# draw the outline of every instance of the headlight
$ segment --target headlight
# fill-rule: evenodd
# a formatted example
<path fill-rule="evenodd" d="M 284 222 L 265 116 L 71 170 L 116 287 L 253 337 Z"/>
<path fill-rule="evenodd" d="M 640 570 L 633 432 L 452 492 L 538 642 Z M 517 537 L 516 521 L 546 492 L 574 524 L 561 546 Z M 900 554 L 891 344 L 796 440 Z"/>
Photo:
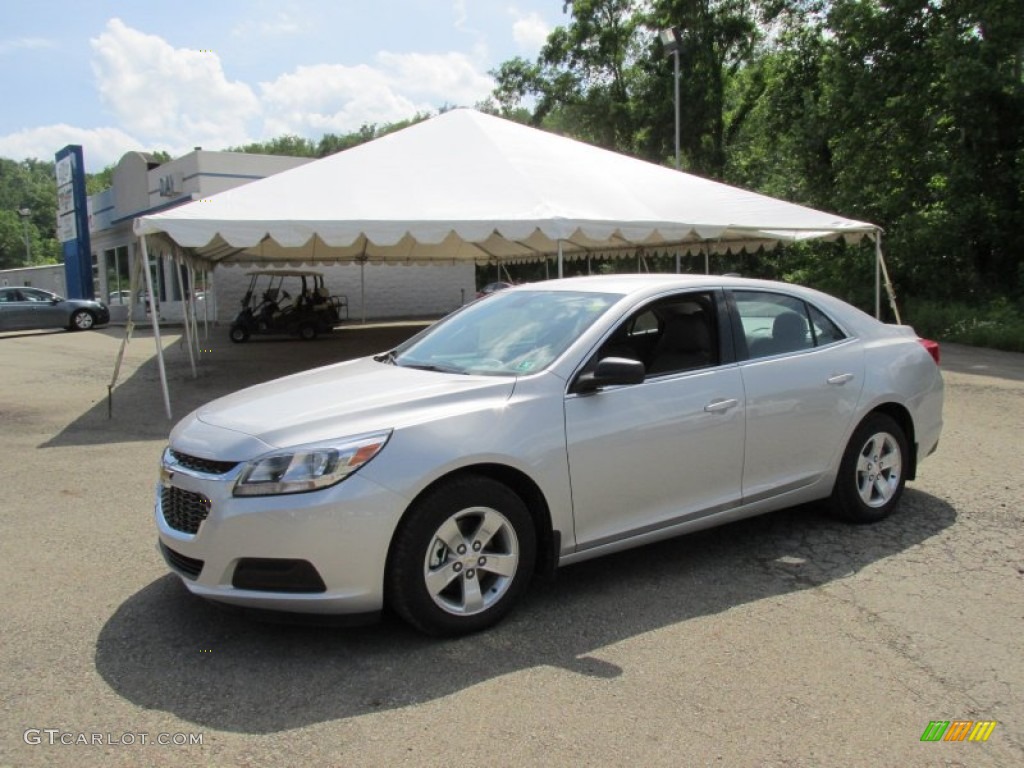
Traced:
<path fill-rule="evenodd" d="M 305 492 L 325 488 L 339 483 L 374 457 L 385 445 L 392 432 L 388 431 L 347 439 L 311 444 L 283 450 L 262 456 L 249 462 L 242 471 L 233 490 L 234 496 L 256 496 Z"/>

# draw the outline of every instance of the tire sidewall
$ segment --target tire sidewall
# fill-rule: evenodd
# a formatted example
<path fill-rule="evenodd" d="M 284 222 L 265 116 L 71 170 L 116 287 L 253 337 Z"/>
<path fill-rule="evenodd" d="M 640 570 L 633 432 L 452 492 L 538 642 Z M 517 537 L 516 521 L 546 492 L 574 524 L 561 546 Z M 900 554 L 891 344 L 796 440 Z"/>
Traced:
<path fill-rule="evenodd" d="M 840 517 L 854 523 L 873 523 L 888 517 L 900 502 L 905 486 L 907 469 L 910 464 L 907 438 L 901 426 L 891 417 L 882 413 L 872 413 L 867 416 L 854 431 L 843 454 L 831 499 L 833 512 Z M 897 489 L 886 503 L 879 507 L 868 506 L 859 495 L 857 481 L 857 467 L 860 453 L 871 437 L 883 433 L 890 435 L 895 441 L 900 452 L 901 466 Z"/>
<path fill-rule="evenodd" d="M 428 634 L 440 636 L 456 636 L 480 631 L 494 625 L 510 611 L 529 584 L 536 559 L 536 533 L 532 517 L 520 497 L 500 482 L 482 476 L 466 476 L 448 481 L 428 493 L 412 505 L 396 531 L 388 561 L 385 596 L 387 604 L 414 627 Z M 428 591 L 423 576 L 425 557 L 437 531 L 444 522 L 458 512 L 475 507 L 491 508 L 501 513 L 512 527 L 518 540 L 519 558 L 517 569 L 511 584 L 497 602 L 482 612 L 469 616 L 452 615 L 437 605 Z"/>
<path fill-rule="evenodd" d="M 70 322 L 70 330 L 79 331 L 91 330 L 95 324 L 95 319 L 90 311 L 83 309 L 79 309 L 72 314 Z M 80 324 L 83 318 L 88 318 L 88 322 L 84 326 Z"/>

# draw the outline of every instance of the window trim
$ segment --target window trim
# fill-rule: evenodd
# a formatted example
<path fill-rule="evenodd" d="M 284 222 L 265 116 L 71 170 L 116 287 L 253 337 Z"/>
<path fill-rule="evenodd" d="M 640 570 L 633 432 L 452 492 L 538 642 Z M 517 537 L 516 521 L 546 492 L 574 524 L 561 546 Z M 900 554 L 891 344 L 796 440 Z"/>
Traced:
<path fill-rule="evenodd" d="M 848 342 L 855 338 L 846 327 L 818 305 L 801 296 L 777 290 L 770 290 L 759 288 L 731 288 L 725 290 L 726 298 L 732 320 L 732 337 L 737 350 L 736 354 L 738 362 L 749 362 L 774 359 L 799 354 L 805 354 Z M 736 294 L 758 294 L 783 297 L 792 301 L 800 303 L 810 334 L 812 345 L 806 348 L 775 353 L 770 355 L 751 356 L 739 309 L 739 303 L 736 299 Z M 821 344 L 811 316 L 811 309 L 816 311 L 830 322 L 843 334 L 843 338 Z"/>

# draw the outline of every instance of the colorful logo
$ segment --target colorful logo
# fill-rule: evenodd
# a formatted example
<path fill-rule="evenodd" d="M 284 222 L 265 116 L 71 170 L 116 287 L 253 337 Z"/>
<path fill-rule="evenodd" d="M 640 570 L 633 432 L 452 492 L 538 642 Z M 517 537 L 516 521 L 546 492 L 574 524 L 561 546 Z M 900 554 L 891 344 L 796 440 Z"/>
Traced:
<path fill-rule="evenodd" d="M 997 721 L 983 721 L 956 720 L 952 721 L 930 721 L 919 741 L 933 742 L 942 741 L 952 742 L 973 741 L 983 742 L 988 740 L 997 724 Z"/>

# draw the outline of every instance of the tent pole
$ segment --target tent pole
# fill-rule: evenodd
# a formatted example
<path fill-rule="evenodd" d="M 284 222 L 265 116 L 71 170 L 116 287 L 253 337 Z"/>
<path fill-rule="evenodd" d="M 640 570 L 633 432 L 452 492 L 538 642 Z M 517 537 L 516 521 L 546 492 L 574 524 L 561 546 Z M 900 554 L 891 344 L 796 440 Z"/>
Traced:
<path fill-rule="evenodd" d="M 558 277 L 560 280 L 563 276 L 563 249 L 562 242 L 560 239 L 558 242 Z"/>
<path fill-rule="evenodd" d="M 366 259 L 364 257 L 360 259 L 361 294 L 360 302 L 361 308 L 361 319 L 362 325 L 366 323 L 365 291 L 365 267 Z"/>
<path fill-rule="evenodd" d="M 681 274 L 681 251 L 677 248 L 675 255 L 675 270 L 676 274 Z"/>
<path fill-rule="evenodd" d="M 140 239 L 143 268 L 150 305 L 150 312 L 157 354 L 157 358 L 165 409 L 169 421 L 172 417 L 167 379 L 159 328 L 159 321 L 152 281 L 147 243 L 147 239 L 144 234 Z"/>
<path fill-rule="evenodd" d="M 890 305 L 895 317 L 897 324 L 902 324 L 902 320 L 898 308 L 896 301 L 894 288 L 892 284 L 882 250 L 881 243 L 881 232 L 879 229 L 876 234 L 876 263 L 880 267 Z M 877 312 L 877 305 L 880 300 L 876 294 L 876 314 Z"/>
<path fill-rule="evenodd" d="M 190 302 L 186 295 L 182 273 L 183 264 L 176 258 L 173 261 L 180 296 L 182 304 L 185 337 L 185 341 L 188 348 L 191 367 L 193 378 L 197 378 L 197 373 L 195 365 L 195 354 L 191 324 L 190 311 Z"/>
<path fill-rule="evenodd" d="M 881 320 L 881 234 L 879 230 L 875 230 L 875 235 L 875 318 Z"/>
<path fill-rule="evenodd" d="M 141 256 L 137 248 L 131 257 L 137 262 L 134 270 L 129 267 L 130 274 L 129 281 L 129 297 L 126 327 L 116 359 L 111 382 L 108 386 L 108 419 L 112 419 L 112 393 L 118 379 L 126 348 L 131 339 L 135 325 L 133 315 L 136 302 L 136 297 L 139 292 L 139 271 L 143 268 L 141 262 Z M 120 275 L 118 275 L 118 286 L 120 286 Z"/>

